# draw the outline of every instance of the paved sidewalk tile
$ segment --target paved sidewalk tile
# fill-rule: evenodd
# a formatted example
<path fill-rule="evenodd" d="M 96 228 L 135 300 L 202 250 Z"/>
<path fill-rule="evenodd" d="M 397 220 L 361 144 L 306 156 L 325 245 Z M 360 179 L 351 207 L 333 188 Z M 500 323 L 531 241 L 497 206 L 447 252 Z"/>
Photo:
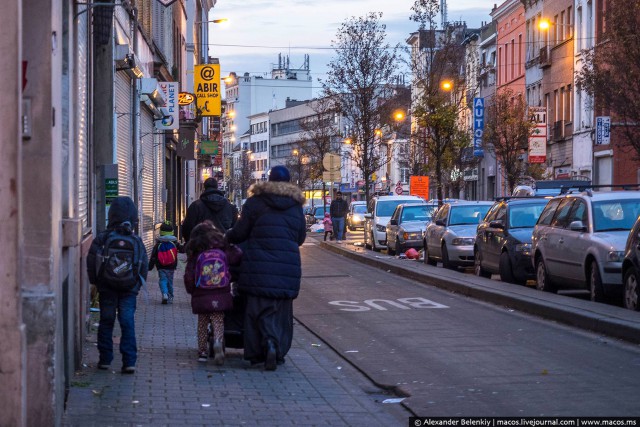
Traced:
<path fill-rule="evenodd" d="M 180 270 L 175 273 L 175 304 L 162 305 L 155 271 L 150 273 L 148 291 L 139 294 L 136 318 L 136 331 L 139 349 L 137 370 L 134 375 L 121 375 L 121 363 L 117 338 L 114 343 L 115 358 L 110 370 L 97 370 L 98 352 L 96 346 L 98 313 L 92 313 L 92 328 L 85 344 L 82 369 L 72 377 L 63 426 L 201 426 L 224 425 L 281 426 L 405 426 L 409 416 L 399 404 L 382 404 L 382 400 L 393 397 L 376 387 L 302 326 L 296 323 L 294 329 L 294 341 L 285 363 L 274 372 L 267 372 L 261 367 L 252 367 L 242 359 L 242 350 L 229 348 L 224 366 L 216 366 L 210 361 L 206 364 L 197 362 L 196 339 L 196 316 L 191 313 L 189 296 L 185 292 Z M 114 336 L 120 333 L 117 327 Z"/>

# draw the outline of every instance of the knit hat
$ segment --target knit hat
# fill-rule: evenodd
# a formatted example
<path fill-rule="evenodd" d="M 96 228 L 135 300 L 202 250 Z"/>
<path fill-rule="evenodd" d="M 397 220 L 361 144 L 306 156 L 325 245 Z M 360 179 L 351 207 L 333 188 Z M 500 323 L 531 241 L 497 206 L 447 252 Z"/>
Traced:
<path fill-rule="evenodd" d="M 204 182 L 204 187 L 207 188 L 211 188 L 218 189 L 218 183 L 216 179 L 211 177 L 209 178 L 207 178 Z"/>
<path fill-rule="evenodd" d="M 329 217 L 330 215 L 330 213 L 329 212 L 325 212 L 324 215 L 325 217 Z"/>
<path fill-rule="evenodd" d="M 285 166 L 279 165 L 275 166 L 269 170 L 268 179 L 269 181 L 290 182 L 290 174 L 288 169 Z"/>
<path fill-rule="evenodd" d="M 166 236 L 173 235 L 174 229 L 173 225 L 170 221 L 167 221 L 163 222 L 160 228 L 160 235 L 162 236 Z"/>

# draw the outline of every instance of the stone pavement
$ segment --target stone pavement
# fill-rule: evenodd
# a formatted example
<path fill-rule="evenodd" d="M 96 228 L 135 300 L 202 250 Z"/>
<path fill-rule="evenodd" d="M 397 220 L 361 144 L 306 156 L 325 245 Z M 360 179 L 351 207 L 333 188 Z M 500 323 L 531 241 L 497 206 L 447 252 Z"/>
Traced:
<path fill-rule="evenodd" d="M 197 362 L 196 339 L 196 316 L 191 313 L 189 296 L 185 293 L 181 270 L 176 271 L 174 285 L 176 297 L 172 305 L 161 305 L 156 270 L 150 273 L 147 292 L 140 292 L 136 317 L 136 331 L 139 347 L 137 370 L 134 375 L 121 375 L 120 370 L 120 357 L 117 337 L 114 341 L 115 358 L 111 370 L 103 371 L 96 368 L 98 357 L 96 342 L 98 313 L 91 313 L 91 330 L 85 343 L 82 368 L 72 378 L 63 422 L 64 426 L 193 426 L 234 425 L 269 426 L 407 426 L 409 414 L 397 403 L 381 403 L 386 399 L 396 398 L 375 386 L 310 332 L 296 322 L 294 328 L 294 341 L 285 363 L 274 372 L 265 372 L 262 366 L 252 367 L 242 359 L 242 350 L 229 349 L 224 366 L 214 366 L 210 360 L 207 364 Z M 117 326 L 114 335 L 120 335 Z"/>

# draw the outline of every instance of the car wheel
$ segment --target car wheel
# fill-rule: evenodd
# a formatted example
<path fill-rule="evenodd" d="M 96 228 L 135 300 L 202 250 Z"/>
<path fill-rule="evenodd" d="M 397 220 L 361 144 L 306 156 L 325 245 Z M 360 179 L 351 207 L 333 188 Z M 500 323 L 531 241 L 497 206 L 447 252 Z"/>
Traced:
<path fill-rule="evenodd" d="M 638 284 L 638 278 L 634 267 L 630 267 L 625 273 L 624 282 L 624 307 L 628 309 L 636 311 L 640 311 L 640 306 L 638 303 L 640 292 Z"/>
<path fill-rule="evenodd" d="M 480 251 L 476 250 L 474 253 L 474 271 L 476 276 L 487 278 L 491 278 L 491 273 L 483 268 L 481 264 L 482 260 L 482 255 Z"/>
<path fill-rule="evenodd" d="M 388 255 L 395 255 L 396 253 L 396 252 L 393 248 L 392 250 L 391 244 L 390 246 L 388 239 L 387 242 L 386 241 Z"/>
<path fill-rule="evenodd" d="M 371 245 L 369 241 L 367 239 L 367 234 L 365 230 L 364 235 L 364 237 L 363 237 L 365 248 L 371 249 Z"/>
<path fill-rule="evenodd" d="M 602 282 L 597 262 L 593 261 L 590 266 L 590 296 L 592 301 L 599 302 L 603 302 L 605 298 L 604 297 L 604 291 Z"/>
<path fill-rule="evenodd" d="M 429 257 L 427 246 L 425 241 L 424 246 L 424 263 L 432 266 L 436 266 L 437 265 L 437 261 Z"/>
<path fill-rule="evenodd" d="M 399 255 L 403 252 L 403 250 L 398 240 L 396 239 L 395 249 L 394 252 Z"/>
<path fill-rule="evenodd" d="M 536 266 L 536 288 L 541 291 L 550 292 L 555 293 L 557 290 L 550 279 L 547 271 L 546 266 L 541 256 L 537 261 Z"/>
<path fill-rule="evenodd" d="M 380 252 L 381 249 L 378 247 L 377 247 L 375 242 L 375 238 L 372 231 L 370 236 L 371 242 L 371 246 L 372 250 L 376 252 Z"/>
<path fill-rule="evenodd" d="M 517 283 L 513 273 L 510 259 L 508 254 L 506 251 L 501 253 L 499 264 L 499 271 L 502 281 L 508 283 Z"/>
<path fill-rule="evenodd" d="M 444 268 L 449 269 L 455 269 L 455 266 L 453 266 L 449 258 L 448 250 L 447 249 L 446 244 L 443 244 L 442 249 L 442 263 Z"/>

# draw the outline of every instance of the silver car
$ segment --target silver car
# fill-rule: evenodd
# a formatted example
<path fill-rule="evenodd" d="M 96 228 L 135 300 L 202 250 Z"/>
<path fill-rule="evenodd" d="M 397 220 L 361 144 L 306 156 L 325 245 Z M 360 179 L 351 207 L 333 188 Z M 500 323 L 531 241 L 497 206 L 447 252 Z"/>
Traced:
<path fill-rule="evenodd" d="M 396 208 L 389 222 L 386 227 L 386 244 L 389 255 L 398 254 L 403 252 L 410 248 L 421 248 L 423 243 L 423 233 L 426 223 L 430 221 L 432 215 L 434 210 L 434 206 L 426 204 L 400 204 Z"/>
<path fill-rule="evenodd" d="M 470 202 L 460 201 L 446 203 L 437 211 L 432 221 L 426 225 L 424 244 L 424 262 L 430 265 L 436 265 L 438 260 L 442 261 L 443 267 L 451 269 L 462 266 L 470 266 L 474 264 L 474 246 L 478 223 L 482 220 L 493 203 L 486 201 Z"/>
<path fill-rule="evenodd" d="M 640 191 L 618 191 L 596 192 L 587 191 L 557 196 L 550 200 L 539 218 L 532 235 L 532 259 L 536 274 L 537 288 L 544 291 L 555 292 L 560 289 L 584 289 L 589 291 L 593 302 L 622 297 L 622 265 L 625 247 L 629 232 L 640 212 Z"/>

